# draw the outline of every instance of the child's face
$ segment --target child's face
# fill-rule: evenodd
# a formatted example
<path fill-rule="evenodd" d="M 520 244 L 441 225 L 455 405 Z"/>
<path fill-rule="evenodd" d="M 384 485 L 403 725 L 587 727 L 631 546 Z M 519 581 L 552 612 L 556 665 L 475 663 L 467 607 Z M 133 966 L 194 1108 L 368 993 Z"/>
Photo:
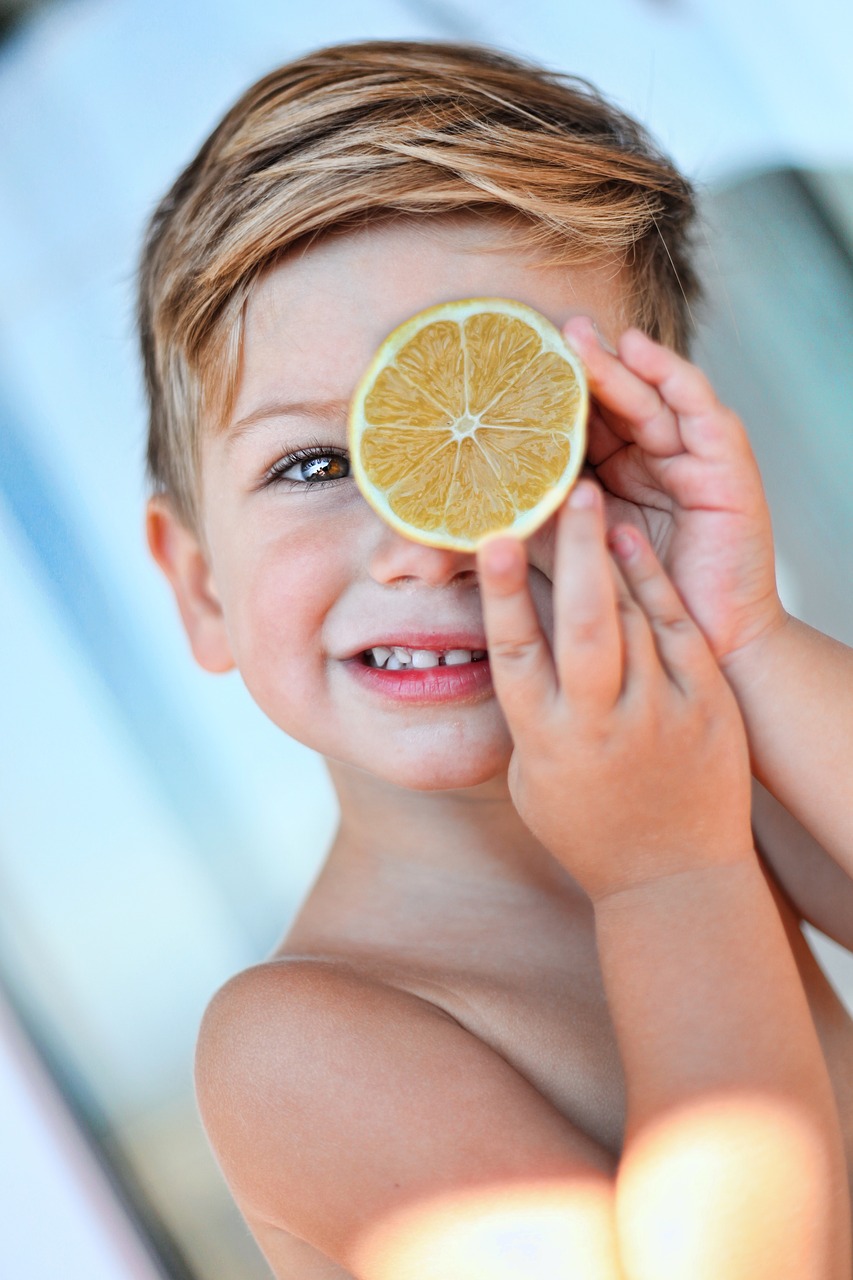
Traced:
<path fill-rule="evenodd" d="M 512 248 L 512 232 L 499 223 L 474 217 L 388 224 L 329 239 L 275 268 L 259 283 L 248 304 L 241 378 L 229 430 L 206 438 L 202 453 L 202 520 L 208 576 L 196 574 L 195 589 L 206 594 L 205 642 L 193 644 L 202 664 L 220 670 L 234 660 L 256 702 L 281 729 L 330 758 L 365 769 L 399 785 L 422 789 L 472 786 L 504 773 L 510 754 L 510 738 L 490 684 L 487 664 L 429 669 L 421 676 L 377 679 L 363 661 L 364 651 L 379 645 L 447 651 L 486 648 L 473 557 L 409 542 L 379 520 L 346 472 L 347 404 L 376 347 L 397 324 L 430 305 L 471 296 L 503 296 L 532 305 L 559 326 L 578 311 L 592 316 L 612 341 L 624 323 L 622 285 L 612 269 L 539 267 L 531 253 Z M 550 627 L 550 542 L 548 526 L 530 541 L 531 585 L 544 626 Z M 292 456 L 310 449 L 308 461 Z"/>

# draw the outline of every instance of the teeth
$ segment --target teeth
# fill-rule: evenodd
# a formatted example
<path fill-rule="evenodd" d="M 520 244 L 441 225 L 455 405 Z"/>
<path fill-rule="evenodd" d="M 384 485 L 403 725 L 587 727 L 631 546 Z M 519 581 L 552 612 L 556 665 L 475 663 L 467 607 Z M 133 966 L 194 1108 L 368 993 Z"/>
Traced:
<path fill-rule="evenodd" d="M 456 649 L 445 651 L 437 651 L 422 649 L 409 649 L 402 646 L 376 646 L 365 651 L 365 658 L 369 665 L 388 670 L 417 669 L 426 669 L 442 665 L 452 666 L 463 665 L 483 660 L 487 655 L 487 650 L 476 650 Z"/>
<path fill-rule="evenodd" d="M 444 654 L 444 659 L 445 665 L 460 665 L 472 662 L 472 652 L 468 650 L 458 649 L 449 651 Z"/>

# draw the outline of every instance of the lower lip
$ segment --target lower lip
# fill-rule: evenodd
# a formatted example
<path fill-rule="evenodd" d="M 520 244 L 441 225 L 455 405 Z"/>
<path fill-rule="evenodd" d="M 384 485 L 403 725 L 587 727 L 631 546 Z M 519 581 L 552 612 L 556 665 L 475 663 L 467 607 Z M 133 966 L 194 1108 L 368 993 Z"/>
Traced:
<path fill-rule="evenodd" d="M 369 666 L 358 659 L 349 660 L 346 667 L 362 685 L 386 699 L 398 702 L 430 704 L 447 702 L 479 701 L 493 692 L 489 662 L 487 658 L 476 662 L 447 666 L 437 666 L 419 669 L 411 668 L 393 671 Z"/>

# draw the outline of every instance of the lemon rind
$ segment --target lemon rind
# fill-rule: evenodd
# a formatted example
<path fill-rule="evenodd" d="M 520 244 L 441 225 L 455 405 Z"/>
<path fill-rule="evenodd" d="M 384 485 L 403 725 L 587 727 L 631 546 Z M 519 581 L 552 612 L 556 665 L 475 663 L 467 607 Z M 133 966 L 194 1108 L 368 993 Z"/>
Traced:
<path fill-rule="evenodd" d="M 486 539 L 503 534 L 523 539 L 529 537 L 560 507 L 579 476 L 586 452 L 589 393 L 585 369 L 579 357 L 569 346 L 556 326 L 535 309 L 511 299 L 496 297 L 481 297 L 442 303 L 423 310 L 397 326 L 379 346 L 356 387 L 350 405 L 348 428 L 351 464 L 358 487 L 370 506 L 395 530 L 411 540 L 441 549 L 472 552 Z M 573 428 L 567 433 L 570 443 L 570 461 L 559 478 L 535 505 L 519 515 L 510 525 L 489 530 L 476 539 L 465 539 L 438 531 L 432 532 L 412 525 L 396 515 L 381 490 L 376 488 L 363 468 L 357 446 L 365 428 L 364 403 L 380 371 L 392 362 L 405 344 L 427 325 L 444 318 L 462 324 L 469 316 L 491 311 L 517 318 L 530 325 L 543 341 L 543 351 L 552 351 L 568 361 L 577 377 L 580 398 Z"/>

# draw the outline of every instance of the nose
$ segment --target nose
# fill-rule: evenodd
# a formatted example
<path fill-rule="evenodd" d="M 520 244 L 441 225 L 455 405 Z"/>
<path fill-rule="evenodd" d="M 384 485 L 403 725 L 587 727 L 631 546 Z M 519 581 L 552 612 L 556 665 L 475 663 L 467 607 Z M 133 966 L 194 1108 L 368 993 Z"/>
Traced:
<path fill-rule="evenodd" d="M 383 527 L 378 532 L 370 559 L 369 572 L 375 581 L 384 586 L 419 584 L 438 587 L 449 585 L 476 585 L 475 555 L 425 545 L 404 537 L 389 526 L 377 520 Z"/>

